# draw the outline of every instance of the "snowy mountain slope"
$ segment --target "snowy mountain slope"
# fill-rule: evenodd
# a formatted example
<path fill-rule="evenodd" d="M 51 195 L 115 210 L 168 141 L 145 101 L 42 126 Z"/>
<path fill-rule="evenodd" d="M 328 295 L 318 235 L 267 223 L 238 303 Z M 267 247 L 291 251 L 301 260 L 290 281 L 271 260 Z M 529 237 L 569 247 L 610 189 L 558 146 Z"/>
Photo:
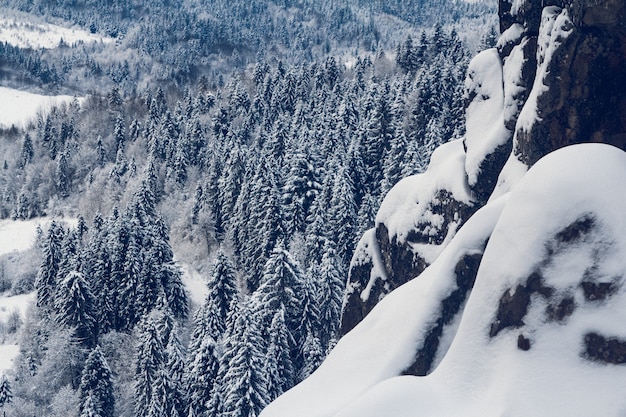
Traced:
<path fill-rule="evenodd" d="M 263 417 L 295 415 L 314 416 L 516 416 L 621 416 L 626 410 L 626 401 L 622 389 L 626 374 L 626 355 L 617 353 L 605 356 L 606 344 L 617 344 L 626 350 L 626 292 L 625 279 L 626 223 L 623 218 L 626 202 L 622 192 L 626 174 L 626 153 L 607 145 L 587 144 L 565 148 L 547 156 L 532 168 L 508 198 L 492 201 L 470 219 L 435 262 L 417 280 L 411 281 L 390 294 L 351 332 L 344 337 L 316 373 L 273 403 L 262 413 Z M 425 336 L 441 298 L 455 289 L 455 266 L 463 254 L 479 253 L 486 238 L 488 242 L 456 335 L 438 367 L 426 377 L 397 377 L 409 366 Z"/>

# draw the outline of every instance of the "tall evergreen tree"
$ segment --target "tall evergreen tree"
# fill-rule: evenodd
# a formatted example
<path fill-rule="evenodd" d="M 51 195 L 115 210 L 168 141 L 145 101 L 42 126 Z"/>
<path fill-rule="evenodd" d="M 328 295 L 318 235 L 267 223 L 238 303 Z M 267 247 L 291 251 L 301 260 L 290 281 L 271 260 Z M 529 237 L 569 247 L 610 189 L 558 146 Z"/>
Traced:
<path fill-rule="evenodd" d="M 4 373 L 0 378 L 0 408 L 6 404 L 11 402 L 13 397 L 11 386 L 8 379 Z"/>
<path fill-rule="evenodd" d="M 88 283 L 80 272 L 72 271 L 61 281 L 57 289 L 55 302 L 56 320 L 61 324 L 74 331 L 74 335 L 78 341 L 87 347 L 91 347 L 95 345 L 97 338 L 97 325 L 94 308 L 95 304 L 94 297 Z"/>
<path fill-rule="evenodd" d="M 272 320 L 269 330 L 269 341 L 266 358 L 266 372 L 268 383 L 268 396 L 271 401 L 292 387 L 295 383 L 295 373 L 290 350 L 294 342 L 291 340 L 292 336 L 286 326 L 284 316 L 284 310 L 281 309 L 276 312 Z"/>
<path fill-rule="evenodd" d="M 247 311 L 243 311 L 238 317 L 236 333 L 242 336 L 234 346 L 234 350 L 222 383 L 224 391 L 223 416 L 228 417 L 256 417 L 269 402 L 269 397 L 267 391 L 267 382 L 264 370 L 264 357 L 265 345 L 254 315 Z"/>
<path fill-rule="evenodd" d="M 99 346 L 96 346 L 90 353 L 83 369 L 81 379 L 79 390 L 80 400 L 80 409 L 81 415 L 85 414 L 90 407 L 98 411 L 98 416 L 103 417 L 113 417 L 115 414 L 115 402 L 112 373 L 104 356 Z"/>
<path fill-rule="evenodd" d="M 43 243 L 43 258 L 36 278 L 35 285 L 37 293 L 37 306 L 45 310 L 50 309 L 53 305 L 57 284 L 57 275 L 62 258 L 61 246 L 65 232 L 62 226 L 58 225 L 55 221 L 52 221 L 49 228 L 48 233 Z"/>
<path fill-rule="evenodd" d="M 148 317 L 143 324 L 139 337 L 139 343 L 137 349 L 134 383 L 134 401 L 135 417 L 147 417 L 151 406 L 158 405 L 157 401 L 153 401 L 153 388 L 162 376 L 164 361 L 163 355 L 164 349 L 160 339 L 154 319 Z"/>

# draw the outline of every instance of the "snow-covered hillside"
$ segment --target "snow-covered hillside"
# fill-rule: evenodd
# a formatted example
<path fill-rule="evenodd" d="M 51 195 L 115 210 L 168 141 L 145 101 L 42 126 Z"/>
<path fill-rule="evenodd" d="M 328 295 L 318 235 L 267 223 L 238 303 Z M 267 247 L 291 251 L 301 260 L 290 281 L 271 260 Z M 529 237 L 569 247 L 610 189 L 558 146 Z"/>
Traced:
<path fill-rule="evenodd" d="M 34 119 L 39 112 L 45 113 L 54 106 L 58 106 L 64 103 L 69 103 L 75 98 L 67 95 L 50 96 L 31 93 L 0 86 L 0 128 L 8 129 L 14 126 L 22 129 L 26 127 L 28 123 Z M 84 99 L 80 98 L 79 102 Z"/>
<path fill-rule="evenodd" d="M 295 415 L 304 416 L 503 416 L 623 416 L 626 411 L 623 383 L 626 379 L 626 367 L 619 365 L 625 359 L 602 357 L 602 344 L 619 342 L 626 348 L 626 332 L 622 324 L 626 319 L 626 259 L 626 224 L 623 220 L 626 204 L 622 191 L 626 176 L 626 153 L 607 145 L 587 144 L 568 147 L 550 154 L 533 167 L 510 195 L 493 201 L 477 212 L 459 232 L 437 260 L 418 279 L 405 284 L 380 302 L 361 324 L 344 337 L 316 373 L 273 403 L 262 413 L 263 417 Z M 454 269 L 463 254 L 480 253 L 482 243 L 489 238 L 474 287 L 463 311 L 458 330 L 449 328 L 451 345 L 441 347 L 443 359 L 435 370 L 426 377 L 397 376 L 410 366 L 417 346 L 421 344 L 440 300 L 455 290 Z"/>
<path fill-rule="evenodd" d="M 61 26 L 47 23 L 31 23 L 34 18 L 32 15 L 25 15 L 21 17 L 13 11 L 10 12 L 17 17 L 12 17 L 0 16 L 0 41 L 19 48 L 48 49 L 57 48 L 62 42 L 68 46 L 74 46 L 79 43 L 84 43 L 99 42 L 108 43 L 113 42 L 113 39 L 86 32 L 86 31 Z"/>

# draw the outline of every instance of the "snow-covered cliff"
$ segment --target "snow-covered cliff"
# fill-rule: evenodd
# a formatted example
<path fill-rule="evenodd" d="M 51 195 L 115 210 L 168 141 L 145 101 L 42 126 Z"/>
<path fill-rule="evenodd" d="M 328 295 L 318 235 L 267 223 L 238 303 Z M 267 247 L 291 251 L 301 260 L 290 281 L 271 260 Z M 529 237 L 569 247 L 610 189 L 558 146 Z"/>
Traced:
<path fill-rule="evenodd" d="M 345 334 L 317 372 L 268 406 L 261 417 L 390 416 L 626 416 L 626 325 L 626 195 L 626 89 L 626 4 L 625 0 L 500 1 L 501 35 L 497 48 L 480 53 L 470 64 L 467 79 L 466 137 L 438 148 L 426 173 L 404 179 L 389 193 L 378 212 L 375 229 L 364 234 L 353 259 L 344 308 L 342 329 Z"/>

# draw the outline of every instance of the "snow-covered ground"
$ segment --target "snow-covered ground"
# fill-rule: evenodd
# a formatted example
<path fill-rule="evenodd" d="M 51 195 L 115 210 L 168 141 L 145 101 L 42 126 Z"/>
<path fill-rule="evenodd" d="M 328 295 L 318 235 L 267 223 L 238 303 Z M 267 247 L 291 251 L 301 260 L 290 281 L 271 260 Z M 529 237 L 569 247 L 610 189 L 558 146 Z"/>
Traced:
<path fill-rule="evenodd" d="M 624 394 L 626 366 L 589 358 L 588 335 L 597 334 L 609 340 L 626 340 L 626 224 L 623 217 L 626 207 L 623 185 L 626 180 L 626 153 L 608 145 L 582 144 L 555 151 L 535 164 L 508 195 L 487 204 L 464 225 L 436 261 L 418 277 L 386 296 L 359 325 L 341 339 L 325 361 L 315 373 L 271 404 L 261 413 L 262 417 L 298 416 L 303 417 L 442 417 L 447 416 L 490 417 L 585 417 L 589 416 L 626 417 L 626 398 Z M 474 287 L 463 311 L 458 329 L 436 369 L 425 377 L 399 376 L 412 363 L 438 308 L 437 300 L 455 289 L 454 270 L 460 255 L 475 252 L 489 235 Z M 522 323 L 500 327 L 503 300 L 512 299 L 521 287 L 531 290 Z M 599 299 L 585 293 L 584 286 L 613 288 Z M 538 275 L 541 288 L 532 290 L 531 279 Z M 569 312 L 554 313 L 568 302 L 573 306 Z"/>
<path fill-rule="evenodd" d="M 182 279 L 188 294 L 192 302 L 198 306 L 203 304 L 208 290 L 205 279 L 200 273 L 191 266 L 187 264 L 182 264 L 182 270 L 183 274 Z"/>
<path fill-rule="evenodd" d="M 51 107 L 71 102 L 75 97 L 65 95 L 49 96 L 31 93 L 0 86 L 0 128 L 10 128 L 14 126 L 18 128 L 25 128 L 30 121 L 34 120 L 38 112 L 44 112 L 49 111 Z M 78 98 L 79 103 L 84 99 Z"/>
<path fill-rule="evenodd" d="M 46 23 L 32 23 L 28 21 L 26 17 L 5 17 L 3 14 L 0 18 L 0 42 L 4 42 L 10 45 L 22 48 L 43 49 L 50 49 L 58 47 L 61 42 L 69 46 L 73 46 L 79 43 L 88 43 L 99 42 L 108 43 L 113 42 L 113 39 L 90 33 L 83 30 L 70 28 Z"/>

